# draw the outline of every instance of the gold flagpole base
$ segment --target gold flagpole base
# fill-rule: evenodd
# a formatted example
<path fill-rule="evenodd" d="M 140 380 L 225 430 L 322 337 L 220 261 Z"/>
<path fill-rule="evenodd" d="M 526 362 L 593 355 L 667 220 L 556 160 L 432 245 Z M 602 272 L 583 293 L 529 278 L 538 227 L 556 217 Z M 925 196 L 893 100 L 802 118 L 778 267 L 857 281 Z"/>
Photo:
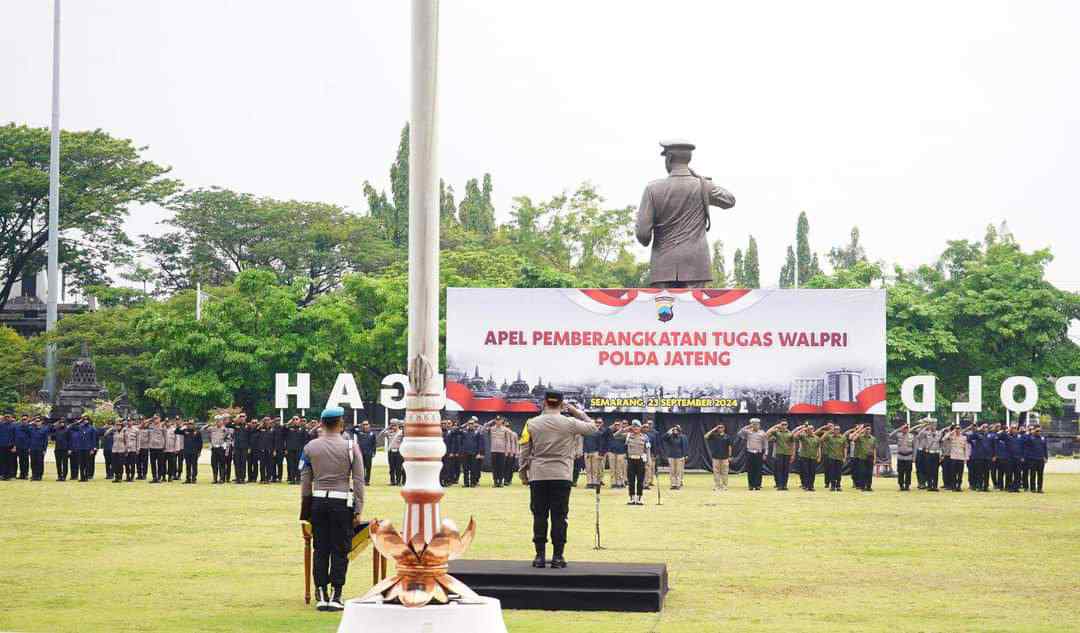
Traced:
<path fill-rule="evenodd" d="M 455 598 L 463 602 L 479 601 L 480 597 L 463 583 L 447 573 L 449 561 L 460 557 L 472 542 L 476 529 L 475 520 L 471 518 L 465 533 L 459 533 L 453 521 L 449 519 L 443 520 L 441 526 L 429 543 L 425 544 L 419 534 L 408 543 L 389 521 L 373 521 L 370 527 L 371 539 L 376 549 L 386 558 L 394 558 L 396 565 L 396 574 L 379 582 L 359 600 L 367 601 L 379 598 L 386 602 L 396 602 L 407 607 L 421 607 L 431 603 L 446 604 Z"/>

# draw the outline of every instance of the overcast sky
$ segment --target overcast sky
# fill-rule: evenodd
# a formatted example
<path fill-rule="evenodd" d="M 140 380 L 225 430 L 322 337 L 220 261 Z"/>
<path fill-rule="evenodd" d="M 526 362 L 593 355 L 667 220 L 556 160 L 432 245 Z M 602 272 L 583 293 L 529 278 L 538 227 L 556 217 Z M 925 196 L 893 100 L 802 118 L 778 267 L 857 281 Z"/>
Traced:
<path fill-rule="evenodd" d="M 506 218 L 514 195 L 545 198 L 590 179 L 613 206 L 636 205 L 646 182 L 664 175 L 657 140 L 684 136 L 699 145 L 692 165 L 735 193 L 738 206 L 715 217 L 710 238 L 725 240 L 728 258 L 754 234 L 761 248 L 762 283 L 774 285 L 800 209 L 810 213 L 812 248 L 822 253 L 842 242 L 857 223 L 870 256 L 910 266 L 933 260 L 949 238 L 981 239 L 986 225 L 1006 220 L 1025 248 L 1050 246 L 1056 255 L 1048 276 L 1064 288 L 1080 290 L 1080 123 L 1080 2 L 602 2 L 598 1 L 478 2 L 443 0 L 441 31 L 441 174 L 461 193 L 466 178 L 492 172 L 499 216 Z M 159 0 L 65 0 L 62 40 L 62 126 L 67 129 L 101 128 L 135 141 L 190 186 L 221 186 L 262 195 L 333 202 L 363 211 L 362 180 L 385 187 L 400 129 L 408 116 L 409 2 L 401 1 Z M 49 123 L 51 0 L 5 0 L 0 6 L 0 119 L 45 126 Z M 140 209 L 128 222 L 132 234 L 159 231 L 160 209 Z"/>

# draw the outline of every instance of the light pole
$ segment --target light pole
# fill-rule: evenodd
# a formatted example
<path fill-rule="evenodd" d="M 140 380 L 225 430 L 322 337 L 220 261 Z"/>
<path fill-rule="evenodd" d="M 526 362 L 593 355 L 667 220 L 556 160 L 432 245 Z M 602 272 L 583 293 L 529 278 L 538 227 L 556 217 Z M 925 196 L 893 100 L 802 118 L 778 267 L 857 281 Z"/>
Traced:
<path fill-rule="evenodd" d="M 59 161 L 60 139 L 59 113 L 60 27 L 60 0 L 54 0 L 53 58 L 51 130 L 49 178 L 49 221 L 47 255 L 48 285 L 46 323 L 46 332 L 55 330 L 58 314 L 59 273 L 58 262 L 59 187 Z M 57 389 L 56 360 L 56 345 L 50 342 L 46 349 L 46 376 L 45 389 L 51 402 L 55 402 Z"/>

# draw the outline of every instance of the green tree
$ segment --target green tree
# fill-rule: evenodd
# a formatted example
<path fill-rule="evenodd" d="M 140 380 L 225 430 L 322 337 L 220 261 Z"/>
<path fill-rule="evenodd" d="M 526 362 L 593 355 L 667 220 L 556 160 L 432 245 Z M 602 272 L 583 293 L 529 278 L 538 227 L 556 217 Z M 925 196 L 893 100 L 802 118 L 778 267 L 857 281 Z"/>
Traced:
<path fill-rule="evenodd" d="M 457 223 L 456 212 L 457 208 L 454 198 L 454 190 L 452 185 L 448 185 L 440 178 L 440 219 L 442 224 L 453 223 Z"/>
<path fill-rule="evenodd" d="M 744 287 L 749 288 L 760 288 L 760 270 L 757 244 L 754 237 L 750 236 L 743 266 L 744 282 Z"/>
<path fill-rule="evenodd" d="M 729 280 L 726 271 L 725 259 L 723 247 L 723 243 L 720 239 L 713 243 L 711 263 L 712 267 L 712 278 L 711 287 L 716 288 L 727 288 L 729 285 Z"/>
<path fill-rule="evenodd" d="M 860 236 L 858 226 L 852 228 L 850 235 L 850 241 L 847 245 L 840 247 L 833 247 L 828 254 L 829 261 L 834 269 L 845 269 L 854 267 L 857 263 L 867 261 L 865 250 L 859 241 Z"/>
<path fill-rule="evenodd" d="M 741 249 L 736 249 L 733 259 L 733 273 L 734 287 L 739 288 L 746 288 L 747 286 L 743 255 Z"/>
<path fill-rule="evenodd" d="M 788 245 L 785 263 L 781 270 L 779 280 L 779 286 L 782 288 L 792 288 L 795 284 L 796 261 L 794 249 Z"/>
<path fill-rule="evenodd" d="M 806 212 L 801 211 L 797 222 L 796 245 L 796 256 L 798 264 L 798 282 L 800 286 L 821 272 L 816 253 L 812 253 L 809 243 L 809 224 Z"/>
<path fill-rule="evenodd" d="M 303 280 L 307 291 L 299 298 L 302 304 L 310 303 L 316 297 L 338 286 L 343 275 L 357 259 L 353 253 L 384 260 L 391 259 L 392 243 L 382 238 L 371 219 L 359 218 L 334 205 L 316 202 L 283 201 L 214 188 L 186 191 L 168 205 L 175 215 L 164 223 L 179 230 L 161 237 L 144 239 L 146 249 L 155 259 L 162 285 L 172 292 L 194 287 L 196 282 L 211 285 L 226 285 L 240 272 L 257 268 L 273 270 L 285 285 Z"/>
<path fill-rule="evenodd" d="M 83 288 L 108 281 L 108 267 L 128 262 L 132 244 L 123 227 L 131 205 L 162 202 L 178 188 L 179 182 L 164 177 L 169 169 L 142 158 L 145 147 L 136 147 L 130 140 L 115 138 L 100 130 L 85 132 L 61 131 L 60 176 L 60 262 L 76 287 Z M 6 304 L 14 284 L 26 273 L 40 269 L 44 263 L 48 234 L 50 131 L 46 128 L 10 125 L 0 126 L 0 309 Z"/>
<path fill-rule="evenodd" d="M 0 325 L 0 411 L 8 412 L 13 410 L 16 403 L 33 395 L 41 386 L 44 374 L 42 362 L 34 354 L 29 342 L 21 337 L 14 330 Z"/>
<path fill-rule="evenodd" d="M 409 193 L 409 150 L 410 136 L 408 123 L 401 131 L 396 157 L 390 168 L 391 194 L 392 199 L 387 198 L 385 191 L 378 191 L 367 180 L 363 184 L 363 191 L 368 204 L 369 214 L 380 222 L 385 232 L 385 237 L 398 247 L 406 247 L 408 242 Z"/>
<path fill-rule="evenodd" d="M 156 278 L 155 271 L 151 268 L 145 266 L 138 262 L 133 262 L 126 271 L 121 273 L 122 278 L 128 281 L 142 284 L 142 292 L 146 295 L 150 295 L 148 284 L 154 282 Z"/>

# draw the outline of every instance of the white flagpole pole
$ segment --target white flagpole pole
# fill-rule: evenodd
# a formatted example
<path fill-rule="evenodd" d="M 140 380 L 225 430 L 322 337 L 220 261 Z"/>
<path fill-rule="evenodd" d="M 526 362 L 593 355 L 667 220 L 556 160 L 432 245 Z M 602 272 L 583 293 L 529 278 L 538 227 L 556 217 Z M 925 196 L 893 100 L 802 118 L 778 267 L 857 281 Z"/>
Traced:
<path fill-rule="evenodd" d="M 202 301 L 201 282 L 197 282 L 196 293 L 197 291 L 196 304 L 196 320 L 201 322 L 202 305 Z"/>
<path fill-rule="evenodd" d="M 49 176 L 49 214 L 47 260 L 48 293 L 47 297 L 46 330 L 50 332 L 55 329 L 58 317 L 59 272 L 58 263 L 59 187 L 60 131 L 60 16 L 61 0 L 54 0 L 52 99 Z M 48 344 L 46 352 L 46 390 L 54 403 L 56 396 L 56 348 L 54 344 Z"/>
<path fill-rule="evenodd" d="M 441 523 L 441 500 L 444 494 L 439 478 L 445 447 L 441 432 L 442 386 L 439 382 L 439 194 L 437 160 L 438 42 L 438 0 L 412 0 L 409 208 L 409 232 L 408 341 L 405 431 L 401 449 L 407 481 L 401 493 L 406 505 L 403 535 L 407 543 L 416 538 L 429 543 Z"/>

